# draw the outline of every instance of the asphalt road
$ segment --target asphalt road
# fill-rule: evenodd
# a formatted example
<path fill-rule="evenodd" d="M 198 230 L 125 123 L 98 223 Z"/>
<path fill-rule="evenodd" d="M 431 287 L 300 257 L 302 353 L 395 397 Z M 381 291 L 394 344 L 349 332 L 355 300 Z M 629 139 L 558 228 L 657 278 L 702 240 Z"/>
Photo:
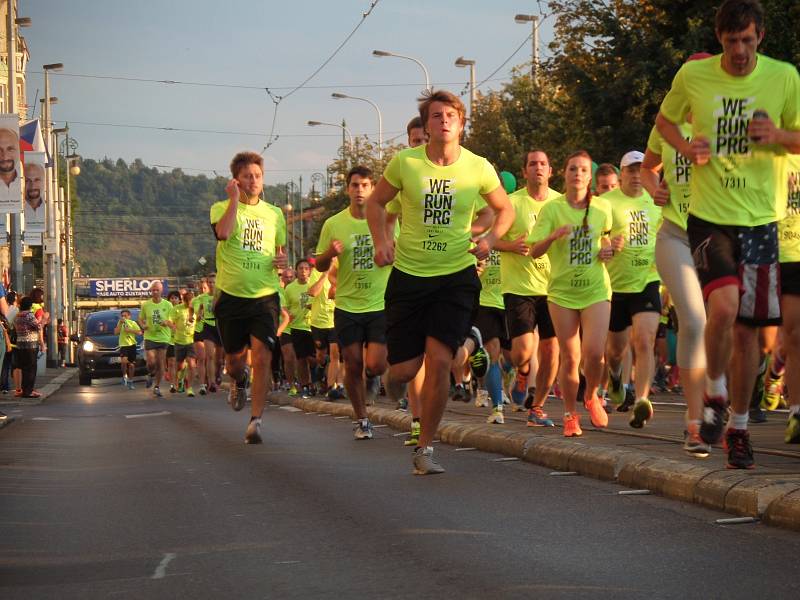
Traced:
<path fill-rule="evenodd" d="M 411 454 L 389 428 L 377 429 L 374 441 L 353 441 L 350 421 L 272 407 L 265 412 L 264 446 L 245 446 L 242 441 L 247 415 L 230 411 L 222 396 L 150 400 L 142 389 L 128 393 L 108 380 L 84 389 L 70 384 L 43 405 L 18 409 L 17 422 L 0 431 L 0 598 L 17 598 L 389 598 L 710 598 L 797 597 L 800 583 L 791 566 L 800 552 L 800 535 L 758 524 L 718 525 L 714 521 L 727 515 L 653 496 L 621 496 L 619 486 L 580 477 L 554 476 L 546 469 L 518 461 L 498 461 L 499 456 L 437 445 L 437 457 L 448 471 L 443 476 L 411 476 Z"/>

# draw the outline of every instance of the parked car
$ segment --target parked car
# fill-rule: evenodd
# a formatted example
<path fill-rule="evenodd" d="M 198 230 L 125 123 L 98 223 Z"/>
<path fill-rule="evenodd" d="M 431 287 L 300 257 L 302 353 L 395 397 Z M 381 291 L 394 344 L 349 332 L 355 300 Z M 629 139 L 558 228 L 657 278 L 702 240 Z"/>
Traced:
<path fill-rule="evenodd" d="M 114 333 L 114 329 L 119 321 L 122 308 L 100 311 L 88 314 L 84 319 L 80 329 L 81 335 L 73 335 L 71 339 L 78 345 L 77 360 L 79 371 L 79 385 L 90 385 L 93 378 L 121 377 L 121 372 L 118 337 Z M 146 363 L 144 358 L 143 339 L 141 335 L 136 337 L 137 343 L 137 356 L 135 370 L 136 375 L 146 375 Z M 139 309 L 131 309 L 131 319 L 138 320 Z"/>

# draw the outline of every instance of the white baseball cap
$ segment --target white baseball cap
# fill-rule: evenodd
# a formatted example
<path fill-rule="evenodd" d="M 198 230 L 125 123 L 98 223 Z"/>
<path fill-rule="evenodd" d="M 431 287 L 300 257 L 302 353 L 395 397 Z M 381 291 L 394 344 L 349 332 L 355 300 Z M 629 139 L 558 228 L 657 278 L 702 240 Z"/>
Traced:
<path fill-rule="evenodd" d="M 620 169 L 624 168 L 633 164 L 642 163 L 644 159 L 644 155 L 641 151 L 633 150 L 624 154 L 620 162 Z"/>

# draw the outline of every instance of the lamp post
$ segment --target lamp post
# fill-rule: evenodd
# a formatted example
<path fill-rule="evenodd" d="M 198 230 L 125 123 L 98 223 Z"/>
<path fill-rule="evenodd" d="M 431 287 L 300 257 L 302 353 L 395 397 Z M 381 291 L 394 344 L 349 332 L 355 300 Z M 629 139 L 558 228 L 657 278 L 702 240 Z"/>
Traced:
<path fill-rule="evenodd" d="M 77 158 L 77 154 L 70 154 L 70 150 L 75 151 L 79 144 L 69 137 L 69 127 L 67 123 L 64 128 L 53 129 L 57 146 L 62 148 L 66 165 L 65 197 L 61 197 L 58 210 L 59 227 L 61 234 L 59 239 L 61 284 L 63 301 L 61 317 L 68 326 L 69 331 L 74 331 L 72 320 L 73 299 L 71 263 L 71 209 L 70 205 L 71 193 L 71 186 L 70 177 L 74 170 L 80 171 L 79 167 L 73 164 L 73 159 Z M 69 344 L 69 362 L 72 363 L 72 346 Z M 58 136 L 63 134 L 65 136 L 61 145 L 58 144 Z"/>
<path fill-rule="evenodd" d="M 382 115 L 380 110 L 376 103 L 366 98 L 347 95 L 342 93 L 335 92 L 330 95 L 335 99 L 350 99 L 363 101 L 369 103 L 376 111 L 378 118 L 378 126 L 379 130 L 378 135 L 378 149 L 379 161 L 383 161 L 383 138 Z"/>
<path fill-rule="evenodd" d="M 50 90 L 49 85 L 49 73 L 64 68 L 62 63 L 43 64 L 44 78 L 44 137 L 47 147 L 52 150 L 53 163 L 51 177 L 47 177 L 49 190 L 46 200 L 46 232 L 43 247 L 46 263 L 47 293 L 46 297 L 47 309 L 53 320 L 58 313 L 58 305 L 57 301 L 58 289 L 56 273 L 57 243 L 57 226 L 55 216 L 55 195 L 57 191 L 57 183 L 52 175 L 57 172 L 57 153 L 53 143 Z M 58 367 L 57 328 L 54 320 L 48 329 L 47 350 L 47 365 L 51 367 Z"/>
<path fill-rule="evenodd" d="M 476 79 L 475 68 L 476 60 L 465 59 L 462 55 L 455 60 L 455 66 L 460 67 L 469 67 L 470 75 L 469 83 L 470 95 L 470 117 L 472 119 L 474 107 L 476 100 Z"/>
<path fill-rule="evenodd" d="M 432 89 L 430 81 L 429 71 L 421 61 L 413 57 L 392 52 L 380 50 L 373 50 L 372 54 L 376 57 L 395 57 L 412 61 L 419 65 L 423 71 L 425 78 L 425 92 L 430 92 Z"/>
<path fill-rule="evenodd" d="M 311 120 L 307 121 L 307 126 L 327 126 L 340 128 L 342 131 L 342 157 L 345 164 L 349 166 L 347 147 L 345 144 L 345 135 L 349 144 L 350 148 L 354 148 L 353 139 L 351 133 L 347 127 L 344 118 L 340 124 Z"/>
<path fill-rule="evenodd" d="M 521 24 L 531 23 L 532 29 L 532 60 L 531 73 L 532 81 L 536 86 L 537 82 L 539 61 L 539 34 L 538 30 L 539 24 L 539 15 L 516 14 L 514 18 L 515 22 Z"/>
<path fill-rule="evenodd" d="M 16 27 L 29 27 L 32 19 L 25 17 L 14 18 L 16 0 L 7 0 L 6 30 L 8 77 L 7 95 L 9 108 L 8 112 L 17 114 L 16 71 Z M 22 291 L 23 281 L 23 271 L 21 223 L 21 216 L 13 212 L 10 216 L 10 241 L 9 245 L 11 273 L 11 279 L 17 291 Z M 22 201 L 20 197 L 20 205 Z"/>

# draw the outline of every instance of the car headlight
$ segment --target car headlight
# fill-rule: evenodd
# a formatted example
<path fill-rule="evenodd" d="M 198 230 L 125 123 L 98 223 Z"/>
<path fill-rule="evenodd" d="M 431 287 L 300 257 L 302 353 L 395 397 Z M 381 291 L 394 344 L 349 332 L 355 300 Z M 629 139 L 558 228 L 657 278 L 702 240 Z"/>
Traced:
<path fill-rule="evenodd" d="M 94 351 L 95 347 L 94 343 L 90 340 L 86 340 L 83 344 L 82 349 L 86 352 L 90 352 Z"/>

